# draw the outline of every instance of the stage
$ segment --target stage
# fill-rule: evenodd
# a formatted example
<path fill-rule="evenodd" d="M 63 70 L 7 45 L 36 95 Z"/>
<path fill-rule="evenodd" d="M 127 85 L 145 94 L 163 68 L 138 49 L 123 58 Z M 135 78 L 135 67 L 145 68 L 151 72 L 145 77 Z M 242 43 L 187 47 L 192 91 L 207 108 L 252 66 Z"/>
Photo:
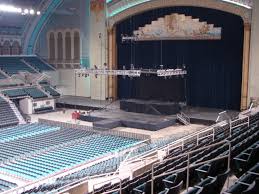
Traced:
<path fill-rule="evenodd" d="M 83 112 L 80 117 L 80 120 L 91 122 L 93 123 L 93 126 L 99 129 L 111 129 L 119 127 L 123 127 L 141 129 L 152 131 L 156 131 L 170 126 L 174 126 L 179 124 L 177 121 L 176 113 L 171 115 L 159 115 L 143 113 L 131 112 L 126 111 L 120 109 L 121 101 L 117 101 L 113 102 L 106 101 L 92 100 L 88 98 L 80 97 L 69 96 L 65 96 L 57 101 L 57 107 L 66 108 L 71 108 L 81 110 Z M 210 125 L 215 124 L 218 114 L 225 110 L 219 109 L 192 107 L 187 106 L 185 107 L 181 107 L 181 111 L 187 115 L 190 118 L 191 124 L 195 124 Z M 227 112 L 230 117 L 236 116 L 239 112 L 229 110 Z M 142 103 L 144 104 L 148 104 L 148 100 Z M 151 104 L 155 102 L 152 100 Z M 168 102 L 164 103 L 168 105 Z"/>

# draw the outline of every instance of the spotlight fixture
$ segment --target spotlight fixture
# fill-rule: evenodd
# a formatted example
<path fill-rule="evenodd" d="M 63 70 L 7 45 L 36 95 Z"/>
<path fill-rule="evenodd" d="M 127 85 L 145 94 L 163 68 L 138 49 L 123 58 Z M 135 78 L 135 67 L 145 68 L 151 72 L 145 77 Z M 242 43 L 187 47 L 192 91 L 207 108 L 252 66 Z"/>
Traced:
<path fill-rule="evenodd" d="M 40 11 L 36 11 L 33 9 L 24 8 L 16 7 L 12 5 L 2 4 L 0 4 L 0 13 L 2 12 L 17 13 L 22 15 L 26 15 L 30 14 L 31 15 L 35 15 L 35 12 L 37 15 L 41 15 L 41 12 Z"/>
<path fill-rule="evenodd" d="M 29 11 L 30 15 L 34 15 L 35 13 L 36 12 L 32 9 Z"/>

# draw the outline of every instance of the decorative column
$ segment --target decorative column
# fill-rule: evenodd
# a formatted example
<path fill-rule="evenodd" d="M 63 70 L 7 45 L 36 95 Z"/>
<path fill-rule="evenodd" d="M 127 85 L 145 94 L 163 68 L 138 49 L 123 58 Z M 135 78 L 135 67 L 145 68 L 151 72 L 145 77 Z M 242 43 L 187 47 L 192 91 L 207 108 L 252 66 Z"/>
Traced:
<path fill-rule="evenodd" d="M 251 24 L 247 23 L 245 23 L 244 26 L 244 35 L 243 52 L 243 58 L 242 75 L 242 81 L 241 98 L 241 110 L 243 110 L 247 109 L 248 103 L 248 91 L 249 73 L 249 67 L 250 51 L 250 47 L 251 29 Z"/>
<path fill-rule="evenodd" d="M 90 3 L 90 25 L 89 29 L 90 31 L 89 33 L 90 37 L 89 44 L 90 42 L 89 48 L 90 46 L 89 54 L 90 52 L 90 67 L 92 68 L 99 67 L 97 68 L 102 69 L 105 67 L 104 64 L 107 64 L 106 49 L 107 36 L 106 19 L 106 12 L 105 7 L 106 1 L 104 0 L 91 0 Z M 107 97 L 107 76 L 105 75 L 98 75 L 97 77 L 94 75 L 90 75 L 91 98 L 92 99 L 101 100 L 105 100 Z"/>
<path fill-rule="evenodd" d="M 112 70 L 113 69 L 117 69 L 117 52 L 116 35 L 116 27 L 113 27 L 108 29 L 108 68 Z M 118 99 L 117 98 L 117 77 L 115 76 L 109 76 L 108 79 L 108 97 L 113 99 L 114 100 Z"/>
<path fill-rule="evenodd" d="M 66 61 L 66 31 L 62 30 L 62 34 L 63 48 L 63 61 Z"/>
<path fill-rule="evenodd" d="M 54 33 L 55 47 L 55 60 L 59 59 L 58 58 L 58 32 L 56 32 Z"/>
<path fill-rule="evenodd" d="M 71 59 L 73 62 L 74 58 L 74 31 L 71 30 L 70 35 L 71 33 Z"/>

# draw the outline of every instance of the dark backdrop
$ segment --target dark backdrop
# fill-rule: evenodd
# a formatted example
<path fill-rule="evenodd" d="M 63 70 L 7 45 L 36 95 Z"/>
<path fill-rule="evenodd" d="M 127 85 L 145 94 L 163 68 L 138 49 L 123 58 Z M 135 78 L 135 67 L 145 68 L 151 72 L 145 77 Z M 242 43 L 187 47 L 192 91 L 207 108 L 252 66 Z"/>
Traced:
<path fill-rule="evenodd" d="M 173 7 L 153 10 L 134 16 L 123 21 L 117 25 L 118 63 L 118 68 L 122 69 L 124 64 L 129 69 L 132 62 L 136 68 L 159 68 L 161 61 L 165 68 L 175 68 L 185 63 L 188 73 L 186 80 L 186 92 L 185 89 L 184 79 L 170 79 L 164 80 L 164 78 L 150 77 L 135 78 L 133 79 L 120 77 L 118 80 L 118 92 L 119 98 L 131 98 L 168 100 L 175 101 L 184 99 L 186 95 L 188 105 L 205 107 L 229 109 L 234 109 L 238 110 L 240 107 L 242 72 L 243 34 L 243 20 L 238 16 L 228 13 L 212 9 L 192 7 Z M 146 24 L 148 24 L 152 21 L 171 13 L 180 13 L 198 18 L 202 21 L 206 21 L 218 27 L 222 27 L 222 40 L 196 40 L 154 41 L 137 42 L 133 44 L 121 42 L 121 34 L 126 34 L 131 35 L 133 31 Z"/>

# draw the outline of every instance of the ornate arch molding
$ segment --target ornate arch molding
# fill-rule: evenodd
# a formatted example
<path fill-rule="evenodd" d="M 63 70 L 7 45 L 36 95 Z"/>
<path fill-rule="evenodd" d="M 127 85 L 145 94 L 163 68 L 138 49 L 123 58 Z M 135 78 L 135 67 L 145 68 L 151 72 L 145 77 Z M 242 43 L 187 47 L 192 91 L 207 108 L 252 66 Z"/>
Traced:
<path fill-rule="evenodd" d="M 109 17 L 109 26 L 112 27 L 119 22 L 129 17 L 149 10 L 161 8 L 165 7 L 184 6 L 201 7 L 214 9 L 223 11 L 238 15 L 243 19 L 244 23 L 251 23 L 252 9 L 250 9 L 223 1 L 213 0 L 160 0 L 153 0 L 138 4 L 122 11 Z M 110 13 L 111 14 L 114 10 L 115 12 L 116 7 L 120 7 L 120 8 L 117 9 L 121 9 L 120 5 L 119 2 L 116 4 L 111 5 L 108 9 L 108 13 Z"/>

